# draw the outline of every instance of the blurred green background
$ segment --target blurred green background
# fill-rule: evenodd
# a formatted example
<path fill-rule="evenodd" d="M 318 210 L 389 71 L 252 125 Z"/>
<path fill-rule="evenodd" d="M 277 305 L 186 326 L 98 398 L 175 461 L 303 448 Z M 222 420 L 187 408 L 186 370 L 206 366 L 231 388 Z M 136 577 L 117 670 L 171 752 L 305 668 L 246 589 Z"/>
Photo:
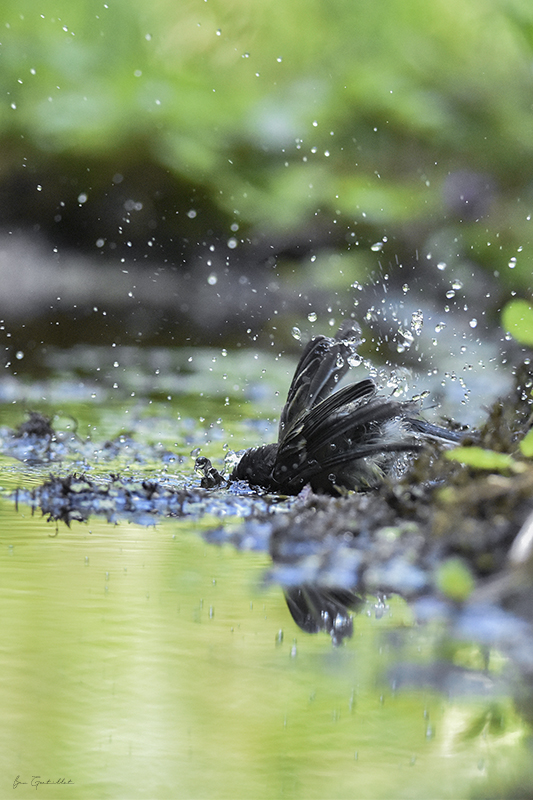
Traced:
<path fill-rule="evenodd" d="M 153 0 L 65 1 L 5 0 L 0 11 L 0 224 L 5 233 L 36 233 L 53 254 L 72 247 L 107 267 L 113 263 L 162 264 L 189 279 L 215 283 L 223 272 L 250 276 L 264 287 L 288 265 L 298 281 L 329 288 L 365 280 L 374 268 L 428 270 L 429 284 L 446 268 L 482 269 L 491 287 L 489 304 L 498 310 L 513 292 L 529 299 L 532 281 L 531 216 L 533 208 L 533 7 L 528 0 L 387 0 L 318 0 L 254 3 L 249 0 Z M 0 314 L 8 318 L 17 301 L 5 296 Z M 91 304 L 95 298 L 73 293 L 71 305 Z M 18 317 L 45 313 L 33 306 L 17 313 Z M 210 273 L 209 248 L 219 257 Z M 341 268 L 329 258 L 332 252 L 344 258 Z"/>

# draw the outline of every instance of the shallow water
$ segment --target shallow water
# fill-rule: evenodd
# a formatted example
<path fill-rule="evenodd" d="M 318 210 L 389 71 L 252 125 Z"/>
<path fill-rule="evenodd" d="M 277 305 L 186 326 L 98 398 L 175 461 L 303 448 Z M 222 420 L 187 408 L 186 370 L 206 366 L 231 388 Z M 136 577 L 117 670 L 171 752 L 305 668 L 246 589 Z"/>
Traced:
<path fill-rule="evenodd" d="M 502 700 L 507 718 L 501 735 L 464 738 L 474 718 L 487 711 L 483 697 L 451 701 L 430 690 L 394 692 L 384 676 L 394 654 L 382 641 L 382 632 L 409 619 L 403 607 L 388 611 L 380 621 L 363 613 L 357 620 L 355 637 L 341 648 L 333 648 L 327 636 L 312 637 L 295 631 L 279 589 L 260 590 L 261 576 L 269 561 L 266 555 L 210 546 L 199 537 L 199 524 L 167 521 L 152 529 L 125 524 L 110 526 L 97 520 L 55 533 L 55 525 L 2 504 L 2 686 L 0 693 L 5 740 L 0 759 L 5 793 L 12 780 L 67 778 L 75 784 L 57 797 L 335 797 L 468 797 L 467 787 L 482 781 L 496 761 L 510 768 L 521 749 L 521 726 L 508 701 Z"/>
<path fill-rule="evenodd" d="M 422 798 L 465 798 L 499 785 L 530 780 L 528 729 L 498 678 L 507 663 L 496 651 L 491 654 L 487 671 L 480 647 L 464 643 L 455 653 L 457 664 L 476 667 L 480 679 L 475 686 L 462 684 L 452 695 L 421 684 L 399 689 L 391 676 L 399 662 L 425 664 L 435 659 L 439 635 L 413 626 L 410 610 L 400 599 L 390 598 L 384 606 L 371 599 L 355 619 L 354 636 L 335 648 L 326 634 L 306 635 L 292 622 L 280 588 L 262 584 L 270 562 L 267 552 L 242 552 L 205 543 L 202 532 L 221 523 L 215 516 L 161 520 L 153 528 L 125 522 L 112 526 L 99 517 L 69 527 L 49 521 L 7 497 L 0 498 L 0 676 L 3 742 L 0 751 L 0 795 L 8 795 L 17 779 L 16 796 L 33 796 L 32 779 L 72 782 L 68 785 L 38 787 L 39 795 L 66 798 Z M 200 421 L 197 396 L 177 393 L 167 402 L 132 393 L 131 382 L 116 402 L 91 398 L 93 387 L 62 372 L 63 395 L 55 377 L 42 386 L 43 408 L 76 417 L 78 435 L 97 442 L 131 429 L 140 443 L 160 442 L 182 456 L 199 444 L 207 455 L 222 452 L 222 443 L 257 444 L 275 423 L 249 424 L 239 419 L 244 407 L 213 400 Z M 0 484 L 5 490 L 38 484 L 50 472 L 67 472 L 77 466 L 67 461 L 31 467 L 5 456 L 0 459 Z M 179 465 L 150 460 L 121 466 L 133 475 L 176 476 L 177 483 L 191 481 L 192 460 Z M 19 386 L 15 404 L 1 406 L 2 424 L 20 423 L 26 402 Z M 257 389 L 254 409 L 264 418 L 278 399 Z M 89 462 L 76 465 L 102 475 L 114 462 Z M 273 396 L 277 379 L 282 392 L 283 371 L 268 384 Z M 137 387 L 147 376 L 137 367 Z"/>

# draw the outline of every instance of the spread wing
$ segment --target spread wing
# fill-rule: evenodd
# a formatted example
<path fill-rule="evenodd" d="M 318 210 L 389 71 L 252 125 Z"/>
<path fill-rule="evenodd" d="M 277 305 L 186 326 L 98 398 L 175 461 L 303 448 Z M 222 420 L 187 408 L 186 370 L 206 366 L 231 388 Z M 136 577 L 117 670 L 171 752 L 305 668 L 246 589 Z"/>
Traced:
<path fill-rule="evenodd" d="M 361 328 L 352 319 L 342 325 L 334 339 L 321 335 L 311 340 L 304 349 L 289 389 L 286 403 L 281 413 L 279 428 L 279 442 L 283 440 L 286 432 L 301 414 L 321 401 L 329 395 L 350 367 L 350 357 L 354 356 L 357 347 L 361 340 Z"/>
<path fill-rule="evenodd" d="M 279 444 L 273 475 L 273 479 L 288 490 L 295 490 L 309 482 L 315 487 L 325 488 L 337 482 L 345 484 L 342 475 L 352 476 L 348 482 L 355 488 L 373 484 L 376 476 L 393 454 L 417 450 L 420 444 L 405 417 L 406 410 L 410 405 L 378 396 L 375 384 L 371 379 L 366 379 L 355 384 L 345 387 L 319 403 L 294 421 Z"/>

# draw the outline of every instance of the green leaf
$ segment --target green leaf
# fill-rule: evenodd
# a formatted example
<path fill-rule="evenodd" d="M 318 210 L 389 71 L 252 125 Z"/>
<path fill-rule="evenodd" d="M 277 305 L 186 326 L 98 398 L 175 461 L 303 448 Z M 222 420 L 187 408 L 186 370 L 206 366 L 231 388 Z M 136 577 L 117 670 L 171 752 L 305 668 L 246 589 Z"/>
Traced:
<path fill-rule="evenodd" d="M 464 600 L 469 596 L 473 589 L 475 584 L 475 580 L 467 564 L 459 558 L 450 558 L 438 567 L 435 578 L 436 585 L 440 592 L 455 601 L 460 601 Z"/>
<path fill-rule="evenodd" d="M 533 430 L 530 430 L 523 439 L 520 443 L 520 450 L 522 454 L 528 458 L 533 458 Z"/>
<path fill-rule="evenodd" d="M 509 302 L 504 308 L 502 314 L 502 324 L 505 330 L 509 332 L 518 343 L 533 347 L 533 309 L 531 304 L 523 299 L 516 299 Z"/>
<path fill-rule="evenodd" d="M 498 472 L 520 471 L 520 465 L 510 455 L 497 452 L 479 447 L 458 447 L 445 453 L 446 458 L 477 469 Z"/>

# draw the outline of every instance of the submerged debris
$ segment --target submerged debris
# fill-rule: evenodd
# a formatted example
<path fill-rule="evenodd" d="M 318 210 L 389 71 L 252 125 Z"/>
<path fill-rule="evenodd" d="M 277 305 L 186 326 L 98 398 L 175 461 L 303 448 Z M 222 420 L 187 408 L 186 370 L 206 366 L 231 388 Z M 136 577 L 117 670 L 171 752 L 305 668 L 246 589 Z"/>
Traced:
<path fill-rule="evenodd" d="M 60 452 L 61 445 L 52 426 L 50 418 L 36 411 L 31 411 L 28 415 L 28 419 L 20 424 L 14 432 L 9 429 L 0 430 L 1 451 L 29 464 L 45 463 L 54 460 L 55 454 Z"/>
<path fill-rule="evenodd" d="M 30 411 L 28 420 L 20 424 L 13 434 L 14 438 L 27 438 L 32 437 L 50 440 L 55 434 L 51 424 L 51 419 L 39 412 Z"/>
<path fill-rule="evenodd" d="M 96 481 L 85 475 L 71 474 L 62 478 L 53 476 L 41 486 L 32 490 L 17 490 L 16 500 L 41 509 L 42 513 L 52 520 L 65 522 L 68 526 L 74 520 L 85 521 L 93 514 L 104 515 L 108 522 L 115 523 L 123 518 L 143 524 L 155 524 L 156 518 L 163 515 L 181 516 L 184 512 L 184 503 L 191 498 L 191 493 L 161 487 L 158 483 L 149 481 L 133 482 L 112 475 L 108 482 Z"/>
<path fill-rule="evenodd" d="M 124 520 L 143 525 L 155 525 L 161 518 L 189 516 L 198 517 L 207 514 L 246 517 L 252 513 L 263 512 L 275 501 L 264 498 L 235 496 L 232 502 L 227 496 L 218 496 L 199 487 L 181 488 L 160 481 L 138 480 L 111 474 L 108 478 L 94 479 L 84 474 L 71 473 L 63 477 L 52 476 L 42 485 L 33 489 L 18 489 L 13 496 L 16 502 L 30 505 L 33 510 L 38 508 L 51 521 L 61 521 L 69 525 L 73 521 L 86 521 L 92 515 L 103 515 L 111 524 Z"/>
<path fill-rule="evenodd" d="M 121 433 L 114 438 L 100 443 L 89 439 L 82 440 L 75 431 L 76 425 L 74 420 L 74 430 L 56 430 L 53 426 L 50 418 L 36 411 L 30 411 L 27 420 L 20 424 L 16 430 L 0 426 L 0 452 L 29 465 L 72 462 L 79 468 L 89 469 L 96 464 L 121 460 L 131 464 L 144 464 L 156 461 L 164 464 L 181 463 L 186 459 L 159 444 L 146 444 L 136 441 L 131 434 Z"/>
<path fill-rule="evenodd" d="M 268 579 L 289 586 L 308 584 L 349 589 L 358 594 L 398 593 L 410 600 L 430 593 L 456 600 L 466 600 L 479 581 L 503 570 L 507 565 L 507 555 L 516 537 L 533 512 L 533 466 L 520 475 L 506 478 L 492 475 L 474 477 L 468 491 L 454 485 L 410 487 L 404 484 L 386 487 L 374 493 L 356 494 L 346 498 L 325 502 L 322 497 L 311 496 L 294 505 L 289 513 L 271 519 L 270 551 L 274 562 Z M 444 566 L 452 563 L 455 567 L 445 580 Z"/>

